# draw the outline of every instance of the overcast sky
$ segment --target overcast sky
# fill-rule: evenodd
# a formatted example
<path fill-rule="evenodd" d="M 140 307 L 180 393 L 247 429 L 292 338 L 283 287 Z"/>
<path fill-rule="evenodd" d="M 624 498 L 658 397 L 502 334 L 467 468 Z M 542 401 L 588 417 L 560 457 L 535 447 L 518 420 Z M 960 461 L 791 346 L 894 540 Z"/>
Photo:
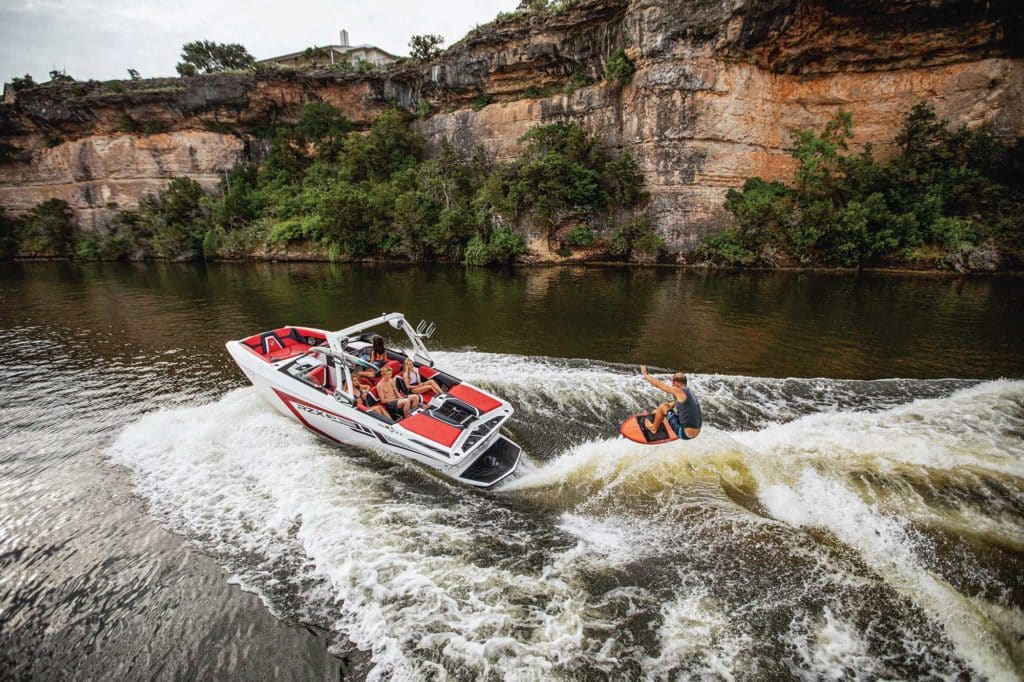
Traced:
<path fill-rule="evenodd" d="M 519 0 L 303 0 L 253 1 L 237 0 L 0 0 L 0 81 L 29 73 L 39 82 L 47 80 L 50 69 L 64 69 L 77 80 L 127 78 L 127 68 L 136 68 L 144 77 L 173 76 L 183 43 L 199 39 L 242 44 L 258 59 L 296 51 L 311 45 L 338 44 L 338 30 L 347 28 L 351 44 L 371 43 L 397 55 L 408 54 L 407 42 L 413 34 L 434 33 L 444 36 L 448 45 L 458 40 L 471 28 L 517 6 Z"/>

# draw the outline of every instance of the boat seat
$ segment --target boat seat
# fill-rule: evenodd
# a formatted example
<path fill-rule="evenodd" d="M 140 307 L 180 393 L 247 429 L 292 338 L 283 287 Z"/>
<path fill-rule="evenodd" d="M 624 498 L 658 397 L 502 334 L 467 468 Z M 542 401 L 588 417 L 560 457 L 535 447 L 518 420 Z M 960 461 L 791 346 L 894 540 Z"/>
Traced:
<path fill-rule="evenodd" d="M 282 350 L 286 348 L 285 342 L 273 331 L 261 333 L 260 340 L 261 349 L 264 355 L 269 355 L 273 352 Z"/>
<path fill-rule="evenodd" d="M 500 402 L 492 397 L 476 389 L 464 384 L 459 384 L 451 387 L 448 391 L 448 394 L 468 404 L 477 409 L 481 413 L 486 413 L 501 406 Z"/>
<path fill-rule="evenodd" d="M 325 366 L 320 366 L 305 374 L 306 378 L 322 389 L 329 390 L 329 386 L 327 383 L 327 372 Z"/>
<path fill-rule="evenodd" d="M 266 353 L 267 357 L 275 361 L 289 358 L 303 353 L 310 347 L 303 344 L 297 344 L 293 342 L 294 344 Z"/>

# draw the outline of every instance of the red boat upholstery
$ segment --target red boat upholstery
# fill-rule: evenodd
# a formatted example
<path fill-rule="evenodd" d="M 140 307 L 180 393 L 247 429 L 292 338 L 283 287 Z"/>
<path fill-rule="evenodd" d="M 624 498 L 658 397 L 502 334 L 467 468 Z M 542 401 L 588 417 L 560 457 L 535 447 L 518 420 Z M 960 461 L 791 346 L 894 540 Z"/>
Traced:
<path fill-rule="evenodd" d="M 316 330 L 299 327 L 283 327 L 248 337 L 241 342 L 246 345 L 253 351 L 269 361 L 277 361 L 301 354 L 307 350 L 312 344 L 325 342 L 326 338 L 324 333 Z"/>
<path fill-rule="evenodd" d="M 500 407 L 501 403 L 497 400 L 490 396 L 485 394 L 478 390 L 464 384 L 459 384 L 448 389 L 448 394 L 457 398 L 469 404 L 478 409 L 481 413 L 485 413 Z"/>
<path fill-rule="evenodd" d="M 320 366 L 305 375 L 307 379 L 308 379 L 321 388 L 327 388 L 326 383 L 327 376 L 326 367 Z"/>
<path fill-rule="evenodd" d="M 267 353 L 267 357 L 275 361 L 299 355 L 307 350 L 309 346 L 302 344 L 294 344 L 294 345 L 286 347 Z"/>
<path fill-rule="evenodd" d="M 457 439 L 461 433 L 461 429 L 436 419 L 426 414 L 416 413 L 400 421 L 399 425 L 412 432 L 425 437 L 434 442 L 450 447 Z"/>

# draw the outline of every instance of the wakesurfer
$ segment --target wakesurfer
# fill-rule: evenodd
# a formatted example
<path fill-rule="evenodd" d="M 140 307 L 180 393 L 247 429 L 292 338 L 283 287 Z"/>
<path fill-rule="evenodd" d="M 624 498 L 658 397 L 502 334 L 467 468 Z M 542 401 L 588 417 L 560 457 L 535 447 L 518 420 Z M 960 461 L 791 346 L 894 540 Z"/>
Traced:
<path fill-rule="evenodd" d="M 670 385 L 651 377 L 645 366 L 641 366 L 641 373 L 647 381 L 657 388 L 673 396 L 675 401 L 662 403 L 653 413 L 653 421 L 649 419 L 644 421 L 644 428 L 653 435 L 658 432 L 663 422 L 667 420 L 670 427 L 681 440 L 695 439 L 700 433 L 702 424 L 702 415 L 699 402 L 695 394 L 687 386 L 687 376 L 681 372 L 673 373 Z"/>

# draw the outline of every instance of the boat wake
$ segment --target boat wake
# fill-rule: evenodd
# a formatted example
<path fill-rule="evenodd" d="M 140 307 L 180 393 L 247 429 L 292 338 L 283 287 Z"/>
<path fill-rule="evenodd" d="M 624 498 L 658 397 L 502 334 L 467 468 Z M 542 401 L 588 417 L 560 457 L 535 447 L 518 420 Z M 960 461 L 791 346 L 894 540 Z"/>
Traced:
<path fill-rule="evenodd" d="M 282 619 L 323 625 L 370 654 L 369 677 L 466 674 L 540 678 L 583 675 L 649 676 L 950 677 L 962 674 L 1017 680 L 1024 672 L 1019 643 L 1024 635 L 1024 454 L 1024 382 L 787 380 L 694 375 L 708 427 L 698 440 L 650 447 L 611 437 L 624 414 L 652 406 L 658 398 L 629 368 L 601 363 L 448 351 L 437 360 L 468 380 L 510 399 L 518 411 L 511 428 L 532 458 L 517 479 L 495 492 L 468 491 L 410 463 L 356 450 L 326 446 L 266 405 L 253 389 L 238 389 L 208 405 L 160 410 L 127 427 L 110 451 L 113 462 L 128 467 L 154 515 L 225 565 L 239 584 L 258 593 Z"/>

